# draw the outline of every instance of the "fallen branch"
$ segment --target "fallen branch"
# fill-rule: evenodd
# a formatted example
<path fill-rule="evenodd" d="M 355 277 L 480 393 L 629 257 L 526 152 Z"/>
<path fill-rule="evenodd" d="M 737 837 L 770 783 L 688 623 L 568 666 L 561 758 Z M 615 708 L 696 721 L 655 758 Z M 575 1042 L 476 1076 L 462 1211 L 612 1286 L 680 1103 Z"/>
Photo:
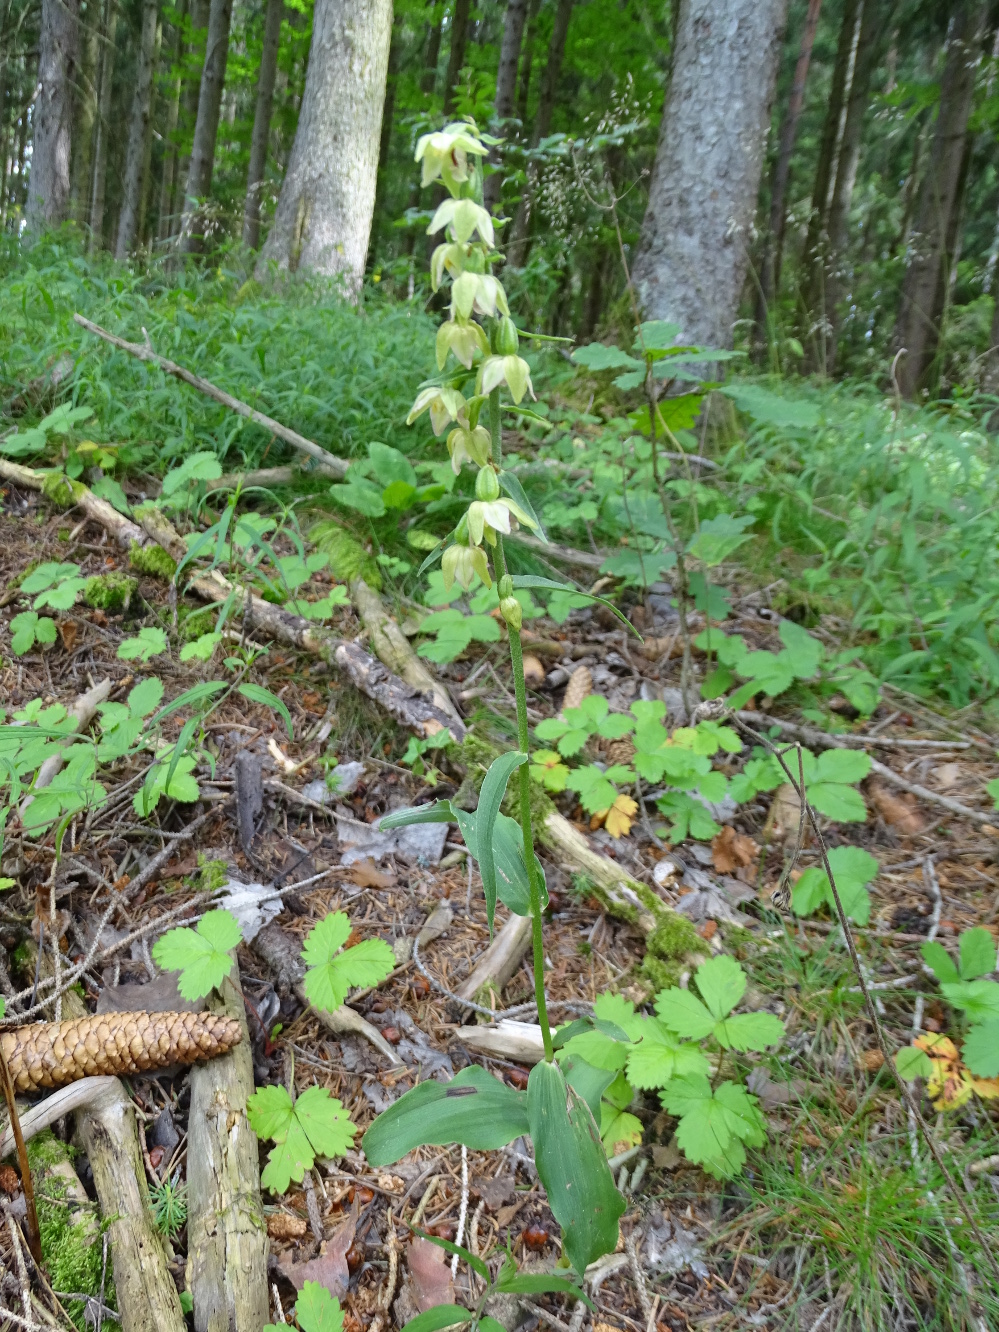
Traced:
<path fill-rule="evenodd" d="M 49 786 L 64 764 L 63 748 L 69 744 L 74 736 L 84 731 L 96 715 L 98 706 L 106 700 L 111 693 L 113 682 L 108 677 L 78 697 L 68 710 L 67 718 L 74 723 L 72 732 L 68 734 L 59 751 L 48 758 L 42 763 L 32 784 L 32 792 L 25 797 L 20 806 L 21 819 L 35 798 L 35 792 Z"/>
<path fill-rule="evenodd" d="M 131 343 L 107 331 L 76 313 L 73 320 L 82 328 L 142 361 L 154 364 L 168 374 L 186 383 L 225 407 L 261 426 L 293 447 L 319 461 L 341 478 L 346 474 L 348 462 L 331 454 L 313 441 L 260 412 L 199 376 L 155 353 L 150 345 Z"/>
<path fill-rule="evenodd" d="M 456 743 L 462 743 L 467 729 L 452 706 L 447 712 L 438 707 L 436 698 L 432 699 L 401 678 L 355 643 L 342 643 L 335 651 L 334 660 L 356 688 L 377 703 L 396 721 L 422 738 L 428 738 L 447 727 Z"/>
<path fill-rule="evenodd" d="M 530 917 L 512 914 L 498 932 L 476 963 L 472 971 L 456 992 L 460 996 L 487 1007 L 493 994 L 497 997 L 516 972 L 532 941 L 532 922 Z"/>
<path fill-rule="evenodd" d="M 253 1062 L 242 995 L 230 976 L 223 981 L 220 997 L 212 1001 L 211 1011 L 239 1024 L 244 1037 L 237 1046 L 208 1065 L 192 1068 L 187 1171 L 189 1201 L 187 1283 L 193 1299 L 195 1332 L 258 1332 L 270 1316 L 267 1277 L 268 1240 L 261 1199 L 258 1141 L 247 1120 L 246 1105 L 254 1090 Z"/>
<path fill-rule="evenodd" d="M 116 1077 L 99 1075 L 86 1077 L 53 1092 L 43 1100 L 24 1110 L 19 1116 L 23 1138 L 26 1143 L 50 1126 L 71 1113 L 80 1111 L 99 1103 L 106 1096 L 111 1085 L 119 1083 Z M 0 1159 L 4 1159 L 13 1152 L 15 1145 L 14 1131 L 8 1125 L 0 1136 Z"/>
<path fill-rule="evenodd" d="M 533 1065 L 544 1059 L 544 1048 L 541 1030 L 539 1024 L 500 1019 L 494 1026 L 467 1026 L 458 1028 L 451 1038 L 466 1047 L 481 1054 Z"/>
<path fill-rule="evenodd" d="M 993 826 L 998 815 L 975 810 L 951 798 L 934 792 L 895 773 L 891 768 L 872 758 L 871 771 L 899 789 L 977 824 Z M 785 721 L 755 712 L 741 711 L 734 714 L 738 719 L 750 725 L 765 728 L 776 726 L 785 734 L 806 744 L 822 748 L 857 748 L 845 743 L 845 739 L 802 725 Z"/>
<path fill-rule="evenodd" d="M 287 485 L 302 477 L 318 476 L 335 480 L 342 480 L 343 473 L 324 463 L 308 464 L 304 463 L 300 465 L 291 465 L 260 469 L 244 473 L 229 473 L 215 479 L 210 479 L 205 482 L 206 490 L 227 489 L 234 489 L 238 487 L 243 490 L 253 487 L 265 487 Z"/>

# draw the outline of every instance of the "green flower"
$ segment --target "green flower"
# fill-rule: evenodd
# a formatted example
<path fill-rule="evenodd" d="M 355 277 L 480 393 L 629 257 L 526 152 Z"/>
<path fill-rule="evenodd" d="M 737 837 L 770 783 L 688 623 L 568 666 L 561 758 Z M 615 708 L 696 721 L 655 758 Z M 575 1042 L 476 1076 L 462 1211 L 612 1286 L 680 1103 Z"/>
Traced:
<path fill-rule="evenodd" d="M 468 405 L 463 395 L 456 389 L 439 386 L 430 386 L 421 390 L 414 403 L 407 418 L 407 424 L 411 424 L 425 411 L 429 409 L 435 434 L 440 435 L 451 421 L 458 421 L 463 424 L 467 424 L 467 411 Z"/>
<path fill-rule="evenodd" d="M 453 122 L 442 130 L 422 136 L 418 142 L 415 157 L 416 161 L 422 162 L 422 184 L 424 188 L 440 176 L 448 188 L 457 187 L 469 179 L 468 154 L 483 156 L 489 151 L 479 140 L 475 129 L 462 122 Z"/>
<path fill-rule="evenodd" d="M 443 201 L 439 206 L 427 229 L 427 234 L 432 235 L 446 226 L 450 228 L 454 239 L 460 244 L 466 244 L 476 232 L 484 243 L 491 247 L 494 243 L 494 231 L 492 219 L 489 213 L 483 206 L 468 198 L 455 199 L 451 198 Z"/>
<path fill-rule="evenodd" d="M 478 323 L 458 320 L 447 320 L 438 330 L 436 341 L 436 353 L 438 368 L 443 370 L 449 349 L 467 369 L 471 369 L 477 351 L 488 357 L 490 353 L 490 347 L 484 331 Z"/>
<path fill-rule="evenodd" d="M 477 391 L 486 394 L 505 382 L 515 403 L 519 405 L 526 392 L 530 392 L 532 400 L 535 396 L 528 364 L 523 358 L 515 355 L 488 356 L 480 368 Z"/>
<path fill-rule="evenodd" d="M 463 461 L 467 461 L 481 467 L 488 462 L 491 450 L 491 441 L 489 433 L 483 426 L 477 426 L 473 431 L 464 426 L 459 426 L 448 435 L 447 445 L 451 458 L 451 466 L 455 475 L 459 475 Z"/>
<path fill-rule="evenodd" d="M 507 535 L 511 534 L 511 517 L 532 528 L 536 527 L 534 520 L 511 499 L 502 498 L 491 501 L 473 501 L 469 507 L 467 515 L 469 535 L 473 544 L 479 547 L 484 537 L 491 545 L 495 545 L 496 532 Z"/>
<path fill-rule="evenodd" d="M 456 580 L 468 592 L 476 574 L 489 587 L 493 586 L 485 552 L 477 546 L 472 547 L 456 543 L 449 547 L 444 553 L 442 559 L 442 574 L 445 591 L 449 591 Z"/>

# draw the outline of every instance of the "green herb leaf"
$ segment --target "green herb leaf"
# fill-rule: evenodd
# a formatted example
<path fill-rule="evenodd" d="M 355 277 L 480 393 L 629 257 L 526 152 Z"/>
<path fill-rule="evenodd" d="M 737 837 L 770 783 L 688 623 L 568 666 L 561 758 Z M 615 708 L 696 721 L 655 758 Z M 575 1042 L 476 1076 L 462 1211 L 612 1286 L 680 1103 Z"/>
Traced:
<path fill-rule="evenodd" d="M 229 951 L 238 945 L 242 937 L 239 925 L 229 911 L 220 909 L 207 912 L 195 928 L 181 927 L 170 930 L 155 943 L 152 949 L 153 960 L 166 971 L 181 971 L 177 984 L 182 997 L 191 1001 L 199 999 L 219 986 L 232 969 L 234 963 Z"/>
<path fill-rule="evenodd" d="M 314 1086 L 303 1092 L 294 1103 L 284 1086 L 267 1086 L 252 1094 L 247 1103 L 247 1112 L 251 1128 L 261 1137 L 276 1142 L 261 1177 L 261 1185 L 278 1193 L 286 1192 L 291 1181 L 301 1182 L 306 1171 L 312 1167 L 316 1156 L 340 1157 L 352 1146 L 356 1129 L 340 1101 L 331 1098 L 327 1089 Z"/>
<path fill-rule="evenodd" d="M 379 984 L 395 967 L 395 957 L 390 946 L 380 939 L 367 940 L 340 952 L 352 930 L 349 919 L 344 912 L 335 912 L 328 915 L 316 925 L 306 938 L 301 954 L 308 967 L 304 981 L 305 992 L 309 1000 L 316 1008 L 331 1012 L 341 1007 L 350 988 Z"/>

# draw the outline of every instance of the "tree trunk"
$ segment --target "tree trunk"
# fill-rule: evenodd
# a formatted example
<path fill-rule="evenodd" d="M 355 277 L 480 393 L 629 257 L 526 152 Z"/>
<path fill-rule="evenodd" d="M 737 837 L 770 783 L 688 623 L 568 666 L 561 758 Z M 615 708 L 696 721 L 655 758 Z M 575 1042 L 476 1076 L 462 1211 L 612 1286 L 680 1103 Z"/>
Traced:
<path fill-rule="evenodd" d="M 747 239 L 756 204 L 787 0 L 727 0 L 723 6 L 708 0 L 682 0 L 673 70 L 633 278 L 647 318 L 677 322 L 687 340 L 706 346 L 729 348 L 748 263 Z"/>
<path fill-rule="evenodd" d="M 97 119 L 94 144 L 90 214 L 90 231 L 89 250 L 91 254 L 102 248 L 106 192 L 108 142 L 111 136 L 110 118 L 116 45 L 117 18 L 115 0 L 104 0 L 102 12 L 102 34 Z"/>
<path fill-rule="evenodd" d="M 558 0 L 539 97 L 539 102 L 531 137 L 531 144 L 534 148 L 550 133 L 557 91 L 574 0 Z M 526 262 L 530 248 L 529 232 L 532 196 L 536 188 L 537 168 L 529 167 L 524 195 L 517 209 L 509 242 L 510 262 L 523 266 Z"/>
<path fill-rule="evenodd" d="M 82 54 L 75 126 L 76 130 L 72 177 L 73 215 L 78 224 L 84 228 L 88 225 L 91 197 L 92 152 L 98 93 L 97 86 L 100 51 L 99 47 L 101 32 L 99 0 L 87 0 L 83 31 Z M 3 108 L 3 90 L 0 86 L 0 116 Z"/>
<path fill-rule="evenodd" d="M 253 250 L 259 247 L 261 193 L 264 181 L 280 41 L 281 26 L 284 10 L 284 0 L 267 0 L 264 40 L 260 64 L 253 129 L 252 134 L 242 235 L 243 243 Z"/>
<path fill-rule="evenodd" d="M 42 0 L 38 77 L 39 89 L 34 108 L 34 126 L 26 218 L 29 229 L 35 232 L 61 224 L 69 213 L 72 126 L 74 101 L 73 88 L 77 76 L 79 37 L 79 0 Z"/>
<path fill-rule="evenodd" d="M 825 343 L 823 361 L 825 373 L 831 375 L 835 368 L 837 336 L 839 326 L 838 305 L 843 296 L 845 284 L 844 268 L 850 210 L 860 155 L 864 119 L 868 107 L 871 81 L 882 52 L 892 6 L 882 0 L 864 0 L 857 55 L 838 158 L 836 176 L 828 213 L 827 231 L 825 293 L 826 321 L 819 340 Z"/>
<path fill-rule="evenodd" d="M 836 171 L 836 159 L 845 103 L 850 84 L 857 37 L 857 20 L 861 0 L 845 0 L 825 119 L 821 135 L 813 185 L 809 222 L 803 251 L 804 305 L 808 326 L 802 330 L 808 347 L 812 347 L 812 323 L 818 316 L 816 310 L 824 305 L 822 286 L 821 247 L 827 224 L 829 198 Z"/>
<path fill-rule="evenodd" d="M 183 53 L 182 26 L 187 10 L 186 0 L 181 0 L 173 29 L 174 33 L 170 63 L 172 76 L 167 89 L 166 99 L 167 105 L 163 139 L 163 157 L 157 225 L 157 240 L 167 241 L 172 233 L 172 215 L 179 154 L 177 139 L 183 81 L 179 68 Z"/>
<path fill-rule="evenodd" d="M 502 133 L 505 124 L 513 115 L 518 65 L 527 10 L 527 0 L 508 0 L 505 13 L 503 33 L 499 58 L 494 106 L 494 119 L 497 123 L 498 132 Z M 484 188 L 485 204 L 494 210 L 500 202 L 502 186 L 502 175 L 500 169 L 500 158 L 495 149 L 492 154 L 493 172 L 486 180 Z"/>
<path fill-rule="evenodd" d="M 429 27 L 427 47 L 424 68 L 421 78 L 421 91 L 428 95 L 434 92 L 442 38 L 442 19 L 439 12 L 436 21 Z M 437 0 L 427 0 L 427 7 L 437 11 Z"/>
<path fill-rule="evenodd" d="M 150 114 L 147 120 L 143 151 L 142 184 L 136 241 L 138 245 L 152 248 L 152 232 L 148 224 L 153 172 L 152 165 L 153 125 L 156 112 L 156 76 L 159 68 L 162 44 L 162 20 L 157 23 L 153 57 L 153 77 L 150 104 Z"/>
<path fill-rule="evenodd" d="M 131 111 L 123 187 L 123 196 L 116 248 L 116 260 L 124 261 L 133 248 L 137 239 L 144 179 L 143 171 L 146 155 L 147 132 L 150 126 L 151 104 L 158 16 L 158 0 L 144 0 L 135 87 Z"/>
<path fill-rule="evenodd" d="M 900 391 L 909 398 L 926 385 L 936 355 L 943 312 L 949 286 L 962 182 L 965 175 L 968 128 L 987 6 L 975 0 L 966 0 L 955 14 L 948 43 L 937 116 L 926 175 L 921 189 L 910 257 L 902 288 L 901 303 L 895 329 L 895 346 L 908 352 L 899 359 L 897 374 Z"/>
<path fill-rule="evenodd" d="M 455 0 L 450 27 L 450 45 L 444 92 L 443 111 L 445 118 L 450 118 L 454 108 L 456 89 L 465 58 L 471 0 Z"/>
<path fill-rule="evenodd" d="M 269 261 L 290 272 L 302 267 L 326 276 L 343 276 L 347 290 L 356 297 L 363 277 L 374 204 L 380 129 L 392 24 L 392 0 L 317 0 L 308 69 L 298 126 L 273 225 L 262 252 L 261 265 Z"/>
<path fill-rule="evenodd" d="M 185 56 L 188 72 L 185 77 L 181 100 L 180 117 L 184 135 L 190 132 L 193 139 L 193 131 L 197 118 L 201 80 L 201 71 L 204 67 L 207 44 L 210 0 L 190 0 L 189 9 L 191 21 L 192 39 L 186 50 Z M 171 236 L 180 230 L 184 214 L 184 190 L 190 170 L 191 155 L 188 151 L 179 161 L 174 194 L 171 203 Z"/>
<path fill-rule="evenodd" d="M 185 253 L 196 253 L 201 247 L 203 237 L 199 223 L 200 206 L 210 193 L 211 188 L 222 95 L 224 88 L 233 0 L 210 0 L 205 57 L 200 86 L 196 124 L 186 185 L 180 247 Z"/>
<path fill-rule="evenodd" d="M 768 329 L 779 286 L 786 213 L 786 200 L 791 163 L 822 0 L 809 0 L 788 104 L 781 128 L 778 152 L 774 170 L 768 230 L 761 267 L 756 318 L 756 328 L 761 331 Z M 762 336 L 759 341 L 764 345 L 770 344 L 771 336 Z"/>
<path fill-rule="evenodd" d="M 534 51 L 536 43 L 538 22 L 541 0 L 530 0 L 526 38 L 523 44 L 524 50 L 516 101 L 516 115 L 522 126 L 526 125 L 529 100 Z"/>

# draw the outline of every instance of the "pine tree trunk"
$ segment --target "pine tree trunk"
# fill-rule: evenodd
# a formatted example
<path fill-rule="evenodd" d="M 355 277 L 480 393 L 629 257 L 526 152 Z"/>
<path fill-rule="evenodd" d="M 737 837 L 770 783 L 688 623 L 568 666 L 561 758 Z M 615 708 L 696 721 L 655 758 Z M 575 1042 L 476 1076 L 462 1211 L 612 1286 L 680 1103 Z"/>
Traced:
<path fill-rule="evenodd" d="M 350 294 L 357 295 L 363 277 L 373 212 L 381 121 L 392 24 L 392 0 L 317 0 L 306 82 L 295 139 L 271 231 L 264 246 L 258 272 L 268 261 L 292 272 L 300 266 L 326 276 L 341 276 Z"/>
<path fill-rule="evenodd" d="M 531 137 L 531 143 L 535 148 L 550 132 L 554 113 L 555 101 L 573 7 L 574 0 L 558 0 L 544 73 L 542 77 L 538 106 Z M 508 248 L 510 262 L 522 266 L 526 263 L 530 248 L 529 234 L 532 197 L 537 185 L 537 171 L 529 167 L 525 191 L 515 216 Z"/>
<path fill-rule="evenodd" d="M 453 112 L 458 82 L 465 58 L 471 0 L 454 0 L 450 29 L 450 45 L 444 92 L 443 111 L 445 118 L 449 118 Z"/>
<path fill-rule="evenodd" d="M 233 0 L 210 0 L 205 57 L 200 86 L 196 124 L 185 190 L 184 213 L 181 228 L 180 249 L 188 254 L 200 251 L 203 239 L 200 217 L 200 207 L 210 194 L 227 59 Z"/>
<path fill-rule="evenodd" d="M 837 153 L 846 99 L 848 95 L 856 44 L 860 0 L 844 0 L 843 12 L 827 107 L 821 135 L 813 185 L 809 222 L 803 252 L 804 309 L 808 323 L 802 330 L 811 361 L 815 363 L 821 359 L 814 353 L 813 322 L 824 318 L 823 270 L 821 263 L 821 252 L 826 231 L 829 200 L 835 176 Z"/>
<path fill-rule="evenodd" d="M 38 77 L 39 89 L 35 102 L 32 150 L 26 217 L 29 230 L 36 232 L 61 224 L 68 216 L 70 203 L 72 122 L 74 101 L 73 88 L 77 75 L 79 43 L 79 0 L 42 0 Z"/>
<path fill-rule="evenodd" d="M 144 181 L 143 171 L 146 155 L 147 132 L 150 126 L 152 91 L 158 16 L 158 0 L 144 0 L 139 51 L 136 69 L 136 80 L 130 118 L 123 188 L 123 196 L 116 248 L 116 257 L 120 262 L 126 259 L 136 242 Z"/>
<path fill-rule="evenodd" d="M 647 318 L 677 322 L 686 340 L 723 349 L 732 346 L 732 332 L 748 264 L 748 236 L 755 211 L 787 0 L 682 0 L 673 70 L 633 278 Z"/>
<path fill-rule="evenodd" d="M 101 29 L 99 0 L 86 0 L 86 8 L 83 24 L 82 54 L 78 89 L 72 176 L 73 216 L 79 225 L 84 228 L 88 225 L 91 196 L 92 153 L 98 94 L 97 85 L 100 54 L 99 47 Z M 0 113 L 3 106 L 3 95 L 0 87 Z"/>
<path fill-rule="evenodd" d="M 790 167 L 805 90 L 822 0 L 809 0 L 788 104 L 781 127 L 777 159 L 774 168 L 768 230 L 761 267 L 755 326 L 758 331 L 765 331 L 771 318 L 779 286 L 786 213 L 786 198 L 790 175 Z M 768 345 L 771 339 L 768 335 L 759 338 L 762 345 Z"/>
<path fill-rule="evenodd" d="M 243 243 L 253 250 L 259 247 L 261 193 L 263 186 L 267 156 L 282 22 L 284 11 L 284 0 L 267 0 L 264 39 L 258 80 L 254 121 L 252 134 L 242 235 Z"/>
<path fill-rule="evenodd" d="M 504 122 L 508 121 L 513 114 L 517 75 L 523 34 L 527 11 L 527 0 L 508 0 L 504 18 L 504 26 L 499 58 L 494 106 L 494 119 L 497 123 L 498 132 L 503 133 Z M 492 156 L 494 171 L 486 180 L 484 188 L 485 204 L 494 210 L 499 203 L 502 189 L 501 159 L 494 148 Z"/>
<path fill-rule="evenodd" d="M 928 168 L 922 185 L 894 337 L 896 347 L 907 351 L 898 361 L 897 378 L 901 392 L 909 398 L 926 385 L 932 371 L 949 284 L 956 240 L 956 221 L 960 213 L 962 185 L 966 177 L 968 128 L 987 7 L 976 0 L 966 0 L 955 13 L 948 45 Z"/>
<path fill-rule="evenodd" d="M 825 257 L 826 275 L 824 284 L 826 316 L 824 333 L 825 347 L 823 359 L 826 373 L 831 375 L 835 368 L 839 322 L 838 307 L 846 286 L 844 268 L 850 210 L 860 156 L 863 125 L 869 101 L 871 81 L 883 49 L 883 39 L 887 32 L 892 5 L 881 0 L 864 0 L 856 60 L 838 158 L 836 176 L 829 207 L 827 227 L 828 238 Z"/>
<path fill-rule="evenodd" d="M 91 254 L 102 248 L 106 194 L 108 144 L 111 136 L 110 118 L 116 45 L 117 18 L 115 0 L 104 0 L 102 11 L 102 36 L 97 118 L 94 146 L 90 214 L 90 232 L 89 250 Z"/>

